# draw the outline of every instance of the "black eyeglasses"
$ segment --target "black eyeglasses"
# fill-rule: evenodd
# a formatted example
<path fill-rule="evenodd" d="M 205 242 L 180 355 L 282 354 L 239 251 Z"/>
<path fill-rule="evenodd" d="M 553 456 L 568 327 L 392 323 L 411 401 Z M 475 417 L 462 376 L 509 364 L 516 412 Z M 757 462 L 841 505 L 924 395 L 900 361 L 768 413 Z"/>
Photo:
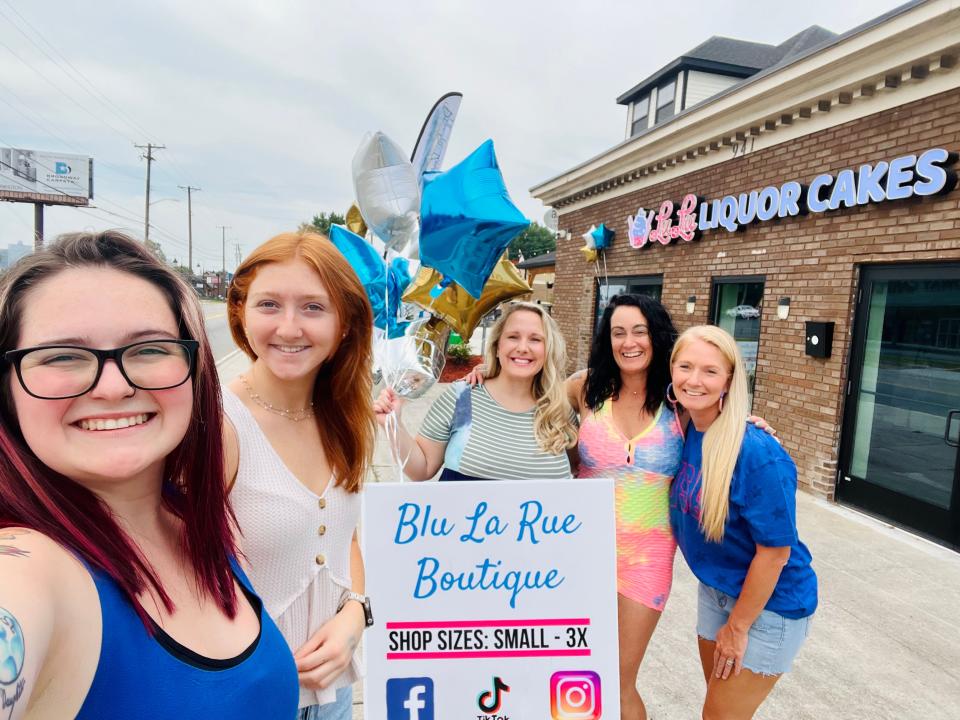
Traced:
<path fill-rule="evenodd" d="M 105 362 L 110 359 L 114 360 L 123 377 L 132 387 L 145 390 L 162 390 L 177 387 L 185 383 L 193 374 L 199 342 L 194 340 L 168 340 L 164 339 L 139 342 L 113 349 L 105 350 L 70 345 L 42 346 L 9 351 L 4 354 L 5 360 L 14 366 L 20 384 L 28 394 L 39 399 L 67 399 L 85 394 L 96 386 L 101 376 Z"/>

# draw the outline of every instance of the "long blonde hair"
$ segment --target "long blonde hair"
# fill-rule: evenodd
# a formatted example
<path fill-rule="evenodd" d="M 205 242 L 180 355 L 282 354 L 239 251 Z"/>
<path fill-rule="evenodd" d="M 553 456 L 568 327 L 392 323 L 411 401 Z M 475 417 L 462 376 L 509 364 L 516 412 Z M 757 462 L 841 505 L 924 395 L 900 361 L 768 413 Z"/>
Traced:
<path fill-rule="evenodd" d="M 577 429 L 571 418 L 572 410 L 566 393 L 563 369 L 566 365 L 566 351 L 565 342 L 555 321 L 540 305 L 524 302 L 517 302 L 505 307 L 500 317 L 493 326 L 484 351 L 484 363 L 487 369 L 487 378 L 492 379 L 500 374 L 501 366 L 497 356 L 500 340 L 507 320 L 513 313 L 521 311 L 531 312 L 539 316 L 543 327 L 545 347 L 544 365 L 533 380 L 533 394 L 536 401 L 534 421 L 534 434 L 541 449 L 548 453 L 557 454 L 575 445 L 577 441 Z"/>
<path fill-rule="evenodd" d="M 731 376 L 727 393 L 723 398 L 722 411 L 704 434 L 702 452 L 702 488 L 700 502 L 701 510 L 700 525 L 707 539 L 716 542 L 722 542 L 729 509 L 729 493 L 732 476 L 737 462 L 744 437 L 749 406 L 746 367 L 735 340 L 727 331 L 712 325 L 693 326 L 683 332 L 676 341 L 670 360 L 672 369 L 678 355 L 691 341 L 700 340 L 716 347 L 724 358 Z"/>

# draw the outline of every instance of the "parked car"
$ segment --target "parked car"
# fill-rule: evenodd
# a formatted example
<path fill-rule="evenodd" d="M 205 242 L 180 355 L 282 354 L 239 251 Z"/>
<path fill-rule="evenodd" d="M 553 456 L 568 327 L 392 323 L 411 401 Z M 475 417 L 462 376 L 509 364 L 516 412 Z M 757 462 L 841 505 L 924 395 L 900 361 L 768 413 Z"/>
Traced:
<path fill-rule="evenodd" d="M 760 309 L 750 305 L 738 305 L 727 310 L 726 314 L 731 317 L 752 318 L 760 318 Z"/>

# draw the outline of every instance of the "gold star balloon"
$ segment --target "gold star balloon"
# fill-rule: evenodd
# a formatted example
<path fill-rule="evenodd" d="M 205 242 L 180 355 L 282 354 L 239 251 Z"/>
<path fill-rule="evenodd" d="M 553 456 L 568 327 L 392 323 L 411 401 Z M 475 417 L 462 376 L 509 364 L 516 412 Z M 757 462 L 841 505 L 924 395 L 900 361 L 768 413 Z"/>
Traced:
<path fill-rule="evenodd" d="M 438 292 L 437 287 L 443 278 L 441 273 L 431 268 L 422 267 L 403 295 L 403 301 L 414 303 L 445 322 L 463 338 L 468 339 L 484 316 L 501 303 L 532 291 L 530 287 L 507 257 L 503 256 L 498 262 L 483 288 L 479 298 L 474 298 L 455 282 Z"/>
<path fill-rule="evenodd" d="M 581 246 L 580 251 L 583 256 L 585 261 L 590 262 L 596 262 L 597 258 L 597 250 L 586 245 L 582 247 Z"/>
<path fill-rule="evenodd" d="M 346 213 L 346 227 L 352 232 L 361 237 L 365 236 L 368 229 L 359 209 L 358 205 L 354 202 Z"/>

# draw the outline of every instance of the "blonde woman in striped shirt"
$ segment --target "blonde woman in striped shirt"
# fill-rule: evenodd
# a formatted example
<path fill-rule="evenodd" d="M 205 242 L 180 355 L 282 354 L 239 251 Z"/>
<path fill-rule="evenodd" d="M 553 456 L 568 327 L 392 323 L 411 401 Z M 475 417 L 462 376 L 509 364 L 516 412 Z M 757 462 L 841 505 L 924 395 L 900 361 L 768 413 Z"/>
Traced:
<path fill-rule="evenodd" d="M 493 327 L 484 354 L 484 364 L 489 370 L 484 384 L 472 387 L 462 382 L 452 384 L 433 404 L 418 435 L 414 438 L 400 425 L 398 436 L 400 457 L 406 457 L 405 474 L 413 480 L 427 480 L 444 467 L 440 480 L 538 479 L 564 479 L 572 476 L 568 450 L 575 449 L 578 435 L 575 416 L 566 396 L 563 373 L 566 362 L 565 343 L 554 320 L 537 304 L 517 303 L 506 307 Z M 389 388 L 382 391 L 374 406 L 381 426 L 391 411 L 400 409 L 402 400 Z"/>

